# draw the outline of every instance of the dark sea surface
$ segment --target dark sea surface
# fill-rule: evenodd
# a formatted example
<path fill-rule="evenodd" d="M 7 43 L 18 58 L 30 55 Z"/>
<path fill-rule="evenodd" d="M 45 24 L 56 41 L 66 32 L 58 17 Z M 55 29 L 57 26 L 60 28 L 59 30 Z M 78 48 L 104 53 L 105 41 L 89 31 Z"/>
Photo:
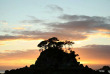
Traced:
<path fill-rule="evenodd" d="M 0 71 L 0 73 L 4 73 L 6 71 Z M 104 72 L 104 70 L 100 70 L 100 72 Z M 108 72 L 110 73 L 110 69 Z"/>

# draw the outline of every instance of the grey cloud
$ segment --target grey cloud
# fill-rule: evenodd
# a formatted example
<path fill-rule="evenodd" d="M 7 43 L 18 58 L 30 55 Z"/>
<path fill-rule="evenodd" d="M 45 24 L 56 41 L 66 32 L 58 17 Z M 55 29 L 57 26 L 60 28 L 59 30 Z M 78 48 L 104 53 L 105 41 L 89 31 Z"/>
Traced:
<path fill-rule="evenodd" d="M 58 17 L 61 19 L 71 21 L 76 21 L 85 20 L 91 18 L 89 16 L 81 15 L 83 16 L 79 15 L 71 15 L 65 14 L 61 16 Z"/>
<path fill-rule="evenodd" d="M 39 39 L 39 37 L 35 37 L 25 36 L 22 35 L 22 36 L 17 35 L 19 36 L 6 35 L 0 35 L 0 41 L 6 41 L 19 39 L 30 40 L 35 40 Z"/>
<path fill-rule="evenodd" d="M 46 27 L 47 31 L 43 31 L 35 30 L 31 31 L 27 30 L 23 31 L 13 31 L 12 33 L 17 35 L 19 36 L 2 36 L 1 34 L 0 39 L 1 40 L 6 40 L 21 39 L 47 39 L 51 37 L 57 37 L 61 39 L 74 40 L 82 40 L 87 39 L 89 35 L 95 33 L 99 32 L 99 28 L 100 29 L 108 30 L 108 32 L 103 32 L 103 34 L 105 34 L 110 35 L 110 22 L 108 18 L 104 17 L 95 16 L 91 17 L 92 16 L 78 15 L 66 15 L 58 17 L 61 19 L 61 18 L 67 20 L 66 22 L 62 23 L 58 22 L 60 23 L 47 23 L 45 24 L 44 22 L 44 25 L 48 26 Z M 32 19 L 36 19 L 36 17 L 32 16 L 28 16 L 32 18 Z"/>
<path fill-rule="evenodd" d="M 110 19 L 106 17 L 93 16 L 91 17 L 92 16 L 78 15 L 62 15 L 64 16 L 60 16 L 59 18 L 67 21 L 63 23 L 57 23 L 56 25 L 54 22 L 52 26 L 51 24 L 52 27 L 62 29 L 72 29 L 70 30 L 74 31 L 72 30 L 77 31 L 83 32 L 81 31 L 89 32 L 98 31 L 100 29 L 106 30 L 110 30 Z"/>
<path fill-rule="evenodd" d="M 89 48 L 99 48 L 103 49 L 106 48 L 110 48 L 110 45 L 87 45 L 82 47 Z M 110 50 L 109 49 L 109 51 L 110 51 Z"/>
<path fill-rule="evenodd" d="M 38 19 L 34 16 L 27 16 L 33 19 Z"/>
<path fill-rule="evenodd" d="M 5 20 L 0 20 L 0 24 L 1 24 L 5 25 L 9 23 Z"/>
<path fill-rule="evenodd" d="M 0 41 L 8 40 L 12 39 L 10 40 L 14 39 L 17 39 L 18 37 L 6 35 L 0 35 Z"/>
<path fill-rule="evenodd" d="M 38 19 L 34 16 L 27 16 L 32 19 L 28 20 L 24 20 L 20 22 L 22 23 L 41 23 L 45 21 Z"/>
<path fill-rule="evenodd" d="M 38 38 L 47 39 L 51 37 L 57 37 L 61 39 L 65 39 L 74 40 L 82 40 L 87 38 L 87 36 L 79 33 L 73 33 L 65 30 L 65 31 L 58 30 L 51 32 L 52 31 L 48 32 L 43 32 L 39 31 L 35 30 L 37 31 L 22 31 L 18 32 L 16 31 L 12 32 L 14 33 L 27 36 L 31 36 L 31 38 L 36 38 L 37 39 Z M 65 32 L 66 32 L 66 33 L 65 34 Z"/>
<path fill-rule="evenodd" d="M 53 11 L 58 11 L 63 12 L 63 8 L 60 7 L 56 5 L 48 5 L 47 7 L 51 9 Z"/>
<path fill-rule="evenodd" d="M 101 22 L 106 21 L 110 21 L 110 18 L 106 17 L 96 16 L 92 16 L 80 15 L 71 15 L 65 14 L 58 17 L 59 18 L 64 20 L 73 21 L 81 21 L 88 20 L 99 21 L 103 21 Z"/>
<path fill-rule="evenodd" d="M 52 25 L 53 27 L 58 28 L 66 29 L 70 29 L 74 31 L 87 31 L 93 29 L 95 24 L 97 24 L 97 22 L 95 21 L 71 21 L 73 22 L 60 23 L 57 25 Z"/>
<path fill-rule="evenodd" d="M 26 31 L 28 32 L 18 33 L 22 36 L 17 35 L 19 36 L 4 35 L 0 35 L 0 41 L 6 41 L 19 39 L 28 40 L 34 40 L 43 39 L 47 39 L 53 37 L 57 37 L 62 40 L 66 40 L 64 39 L 69 40 L 83 40 L 87 38 L 88 37 L 80 34 L 70 34 L 64 33 L 58 32 L 60 33 L 52 32 L 43 32 L 39 33 L 32 31 L 34 32 L 28 31 L 30 32 Z"/>
<path fill-rule="evenodd" d="M 37 30 L 33 31 L 22 31 L 18 33 L 19 32 L 14 32 L 22 35 L 29 35 L 36 38 L 42 38 L 44 39 L 54 36 L 65 39 L 78 40 L 83 40 L 89 37 L 86 35 L 88 35 L 99 32 L 100 29 L 108 30 L 109 32 L 103 32 L 103 34 L 105 34 L 109 35 L 110 29 L 110 26 L 109 19 L 105 17 L 93 16 L 93 17 L 82 15 L 65 15 L 58 18 L 61 18 L 69 21 L 62 23 L 47 23 L 45 24 L 49 27 L 47 29 L 49 30 L 50 27 L 53 31 L 43 32 Z M 33 18 L 35 18 L 34 16 Z"/>

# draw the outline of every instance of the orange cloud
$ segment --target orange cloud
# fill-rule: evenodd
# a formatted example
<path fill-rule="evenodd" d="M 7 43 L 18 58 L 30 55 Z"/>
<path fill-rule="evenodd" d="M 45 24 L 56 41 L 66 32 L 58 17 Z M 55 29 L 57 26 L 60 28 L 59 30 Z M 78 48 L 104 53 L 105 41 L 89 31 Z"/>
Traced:
<path fill-rule="evenodd" d="M 6 45 L 4 44 L 0 44 L 0 46 L 2 45 Z"/>
<path fill-rule="evenodd" d="M 13 50 L 6 50 L 6 52 L 2 53 L 0 53 L 0 66 L 4 66 L 8 66 L 9 68 L 9 65 L 11 70 L 13 66 L 18 67 L 22 67 L 28 65 L 28 66 L 35 63 L 35 61 L 39 55 L 39 51 L 37 50 L 29 50 L 25 51 Z M 0 67 L 0 71 L 2 68 Z"/>
<path fill-rule="evenodd" d="M 110 52 L 109 47 L 110 49 L 110 45 L 89 45 L 84 47 L 78 48 L 73 49 L 80 55 L 81 59 L 80 61 L 84 62 L 86 64 L 110 64 L 109 62 L 110 60 L 109 58 L 110 54 L 109 55 Z"/>
<path fill-rule="evenodd" d="M 97 29 L 98 31 L 105 32 L 110 32 L 110 30 L 108 29 Z"/>
<path fill-rule="evenodd" d="M 101 35 L 105 37 L 106 37 L 110 38 L 110 33 L 102 33 Z"/>
<path fill-rule="evenodd" d="M 110 45 L 90 45 L 82 47 L 78 48 L 74 48 L 73 50 L 77 53 L 75 54 L 79 54 L 79 56 L 81 59 L 77 61 L 80 61 L 82 64 L 87 65 L 91 65 L 89 66 L 93 67 L 93 65 L 110 65 L 109 60 L 110 62 L 109 56 L 110 56 L 109 52 L 110 54 L 110 49 L 109 51 Z M 19 66 L 17 67 L 21 66 L 22 66 L 22 67 L 26 65 L 30 66 L 28 65 L 34 64 L 37 59 L 37 58 L 40 54 L 38 50 L 34 49 L 32 50 L 21 51 L 15 50 L 6 50 L 5 52 L 1 53 L 0 54 L 0 65 L 2 66 Z M 12 69 L 11 67 L 9 68 Z M 0 68 L 1 70 L 1 66 Z M 94 68 L 96 68 L 95 66 Z"/>
<path fill-rule="evenodd" d="M 5 52 L 1 53 L 0 52 L 0 56 L 1 54 L 0 59 L 4 60 L 2 59 L 11 60 L 24 59 L 30 59 L 31 60 L 36 58 L 36 55 L 38 58 L 39 54 L 39 52 L 36 48 L 36 50 L 27 50 L 23 51 L 17 50 L 5 50 Z M 4 57 L 4 55 L 5 55 L 5 56 Z"/>

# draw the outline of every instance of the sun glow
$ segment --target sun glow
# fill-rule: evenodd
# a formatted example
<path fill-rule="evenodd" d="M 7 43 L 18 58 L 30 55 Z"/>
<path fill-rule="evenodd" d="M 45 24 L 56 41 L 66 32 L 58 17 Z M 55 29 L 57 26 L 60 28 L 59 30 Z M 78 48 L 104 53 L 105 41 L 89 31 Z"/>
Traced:
<path fill-rule="evenodd" d="M 0 60 L 0 66 L 23 66 L 28 65 L 28 66 L 35 63 L 35 60 L 31 60 L 23 59 L 20 59 L 16 60 Z"/>
<path fill-rule="evenodd" d="M 82 60 L 79 62 L 82 64 L 92 64 L 90 65 L 94 64 L 92 65 L 98 65 L 98 64 L 102 65 L 105 64 L 109 64 L 109 62 L 101 60 L 95 61 L 97 60 L 92 61 L 94 60 L 89 61 L 87 60 L 84 61 Z M 100 63 L 99 64 L 99 62 L 100 62 Z"/>

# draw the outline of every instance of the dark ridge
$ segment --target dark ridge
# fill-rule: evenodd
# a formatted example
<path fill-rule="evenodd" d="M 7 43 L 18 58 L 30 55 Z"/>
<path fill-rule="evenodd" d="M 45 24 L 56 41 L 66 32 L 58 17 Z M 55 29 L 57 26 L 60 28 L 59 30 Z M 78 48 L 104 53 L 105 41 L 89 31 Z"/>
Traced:
<path fill-rule="evenodd" d="M 110 67 L 108 66 L 103 66 L 103 67 L 98 70 L 110 70 Z"/>

